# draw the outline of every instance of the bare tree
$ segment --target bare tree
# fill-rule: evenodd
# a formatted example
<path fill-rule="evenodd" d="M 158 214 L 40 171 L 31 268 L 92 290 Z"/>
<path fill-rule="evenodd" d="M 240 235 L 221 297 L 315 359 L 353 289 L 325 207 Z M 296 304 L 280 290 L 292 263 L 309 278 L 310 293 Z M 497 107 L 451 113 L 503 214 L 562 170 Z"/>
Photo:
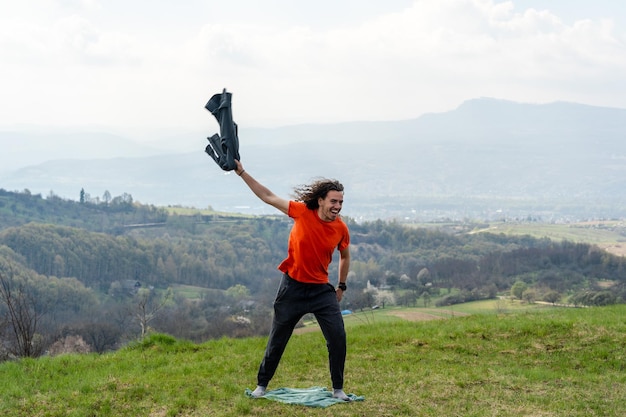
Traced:
<path fill-rule="evenodd" d="M 28 291 L 23 283 L 16 280 L 12 270 L 9 270 L 8 275 L 0 271 L 0 301 L 5 307 L 5 319 L 9 340 L 8 350 L 14 355 L 20 357 L 35 357 L 41 354 L 42 347 L 40 343 L 36 343 L 37 329 L 41 318 L 44 313 L 40 310 L 33 293 Z"/>
<path fill-rule="evenodd" d="M 171 289 L 168 289 L 163 297 L 159 299 L 156 295 L 154 291 L 147 289 L 140 289 L 136 296 L 138 298 L 137 311 L 137 316 L 141 329 L 141 338 L 144 338 L 148 330 L 148 324 L 156 317 L 158 312 L 164 307 L 169 299 L 172 295 Z"/>

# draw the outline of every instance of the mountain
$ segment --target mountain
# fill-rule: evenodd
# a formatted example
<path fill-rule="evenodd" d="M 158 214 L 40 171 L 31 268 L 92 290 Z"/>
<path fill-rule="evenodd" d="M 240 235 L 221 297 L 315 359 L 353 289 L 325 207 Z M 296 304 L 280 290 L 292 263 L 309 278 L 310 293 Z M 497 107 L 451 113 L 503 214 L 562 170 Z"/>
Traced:
<path fill-rule="evenodd" d="M 425 220 L 448 218 L 539 218 L 550 221 L 566 221 L 570 219 L 623 217 L 626 200 L 626 110 L 560 102 L 538 105 L 483 98 L 467 101 L 451 112 L 427 114 L 412 120 L 377 122 L 356 122 L 322 125 L 310 124 L 268 129 L 240 129 L 240 152 L 246 169 L 278 194 L 287 197 L 293 187 L 320 175 L 340 179 L 346 187 L 345 214 L 358 219 L 391 218 Z M 207 136 L 215 132 L 198 132 L 195 139 L 187 131 L 180 139 L 180 149 L 187 149 L 197 140 L 197 152 L 151 154 L 144 149 L 137 150 L 142 156 L 126 152 L 124 158 L 105 157 L 105 151 L 91 152 L 92 158 L 77 157 L 56 159 L 13 170 L 0 176 L 0 188 L 46 194 L 50 193 L 77 200 L 81 187 L 93 196 L 100 196 L 107 190 L 113 195 L 128 193 L 142 203 L 159 205 L 210 206 L 218 210 L 257 213 L 275 213 L 259 202 L 233 173 L 224 173 L 203 151 Z M 105 138 L 99 142 L 118 147 Z"/>
<path fill-rule="evenodd" d="M 32 165 L 58 159 L 74 158 L 78 159 L 107 158 L 122 155 L 137 157 L 163 152 L 152 146 L 142 145 L 116 134 L 98 131 L 84 131 L 53 129 L 47 130 L 28 128 L 24 130 L 20 129 L 0 131 L 0 142 L 5 150 L 0 155 L 0 172 L 5 172 L 17 169 L 26 165 Z"/>

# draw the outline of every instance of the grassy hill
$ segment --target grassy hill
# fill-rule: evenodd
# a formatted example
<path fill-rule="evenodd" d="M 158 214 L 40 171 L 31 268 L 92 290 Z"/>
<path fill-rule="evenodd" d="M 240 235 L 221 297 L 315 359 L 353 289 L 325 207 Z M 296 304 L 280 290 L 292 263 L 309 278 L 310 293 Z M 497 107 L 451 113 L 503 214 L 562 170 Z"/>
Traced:
<path fill-rule="evenodd" d="M 254 388 L 256 372 L 265 344 L 265 338 L 222 339 L 198 345 L 157 334 L 114 353 L 44 357 L 0 364 L 0 415 L 12 416 L 313 416 L 626 416 L 626 321 L 626 305 L 581 309 L 544 308 L 539 310 L 492 314 L 451 315 L 445 320 L 413 321 L 404 320 L 383 309 L 351 317 L 348 326 L 349 349 L 346 373 L 346 392 L 364 396 L 365 401 L 317 409 L 282 404 L 262 399 L 252 400 L 244 396 L 244 388 Z M 329 380 L 323 338 L 319 332 L 307 332 L 293 337 L 270 388 L 328 386 Z"/>

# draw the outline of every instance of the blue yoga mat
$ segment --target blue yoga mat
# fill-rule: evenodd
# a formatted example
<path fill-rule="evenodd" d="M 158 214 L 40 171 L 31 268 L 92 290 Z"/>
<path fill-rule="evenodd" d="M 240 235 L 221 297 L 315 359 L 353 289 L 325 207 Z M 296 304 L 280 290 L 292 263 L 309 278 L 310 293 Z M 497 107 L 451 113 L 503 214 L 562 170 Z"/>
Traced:
<path fill-rule="evenodd" d="M 324 408 L 335 404 L 346 403 L 350 402 L 332 397 L 332 392 L 322 387 L 313 387 L 306 389 L 282 388 L 267 391 L 262 398 L 289 404 L 293 404 L 314 407 Z M 346 395 L 353 401 L 364 401 L 364 397 L 351 394 Z M 252 398 L 252 391 L 246 388 L 245 393 L 248 397 Z"/>

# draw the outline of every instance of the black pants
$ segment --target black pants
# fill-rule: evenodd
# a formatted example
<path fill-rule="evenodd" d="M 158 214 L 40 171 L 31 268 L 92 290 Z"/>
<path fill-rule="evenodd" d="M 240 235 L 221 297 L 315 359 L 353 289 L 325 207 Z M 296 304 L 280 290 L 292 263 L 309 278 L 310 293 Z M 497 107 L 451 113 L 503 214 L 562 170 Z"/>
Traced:
<path fill-rule="evenodd" d="M 274 318 L 265 354 L 259 369 L 257 383 L 261 386 L 267 387 L 277 368 L 283 353 L 296 325 L 303 316 L 308 313 L 314 314 L 319 324 L 325 338 L 329 356 L 329 364 L 332 383 L 334 389 L 343 389 L 345 360 L 347 351 L 344 324 L 334 287 L 330 284 L 308 284 L 299 282 L 284 274 L 274 302 Z"/>

